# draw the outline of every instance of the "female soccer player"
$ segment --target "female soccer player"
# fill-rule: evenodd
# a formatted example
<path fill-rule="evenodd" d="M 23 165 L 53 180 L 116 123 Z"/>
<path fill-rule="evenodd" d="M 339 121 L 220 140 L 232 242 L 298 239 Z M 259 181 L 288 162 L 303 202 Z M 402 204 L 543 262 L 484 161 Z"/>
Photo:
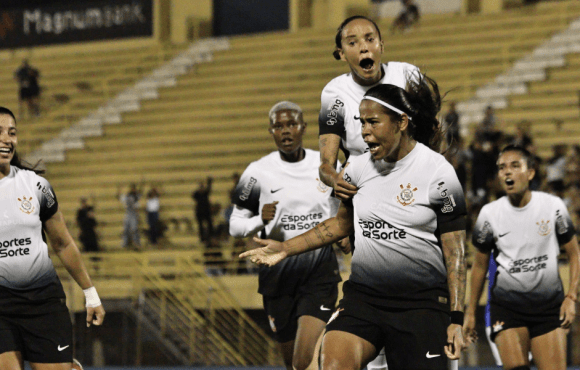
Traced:
<path fill-rule="evenodd" d="M 321 110 L 319 116 L 319 144 L 321 155 L 320 178 L 326 184 L 333 187 L 337 198 L 348 199 L 356 193 L 355 187 L 342 179 L 336 170 L 339 147 L 343 150 L 346 158 L 363 154 L 368 148 L 361 135 L 361 125 L 359 119 L 359 106 L 366 91 L 378 84 L 391 84 L 404 88 L 408 75 L 419 73 L 417 67 L 406 63 L 395 62 L 381 63 L 381 58 L 384 51 L 384 46 L 379 28 L 374 21 L 362 16 L 354 16 L 344 20 L 338 29 L 335 38 L 336 49 L 332 56 L 347 63 L 351 72 L 337 77 L 330 81 L 323 90 L 321 96 Z"/>
<path fill-rule="evenodd" d="M 230 219 L 230 234 L 236 237 L 245 237 L 259 232 L 262 236 L 283 241 L 303 233 L 336 213 L 338 201 L 331 196 L 331 188 L 318 181 L 319 153 L 302 147 L 302 138 L 306 128 L 301 108 L 294 103 L 283 101 L 273 106 L 269 113 L 270 123 L 269 130 L 279 150 L 250 164 L 241 177 L 233 196 L 234 209 Z M 285 364 L 288 369 L 306 369 L 315 357 L 316 344 L 335 307 L 338 293 L 337 285 L 340 280 L 337 260 L 330 242 L 324 248 L 299 256 L 293 257 L 274 267 L 261 267 L 259 274 L 259 291 L 263 296 L 264 307 L 277 341 L 281 344 Z"/>
<path fill-rule="evenodd" d="M 436 118 L 441 102 L 436 82 L 424 76 L 407 79 L 407 90 L 393 85 L 377 85 L 366 93 L 360 105 L 360 118 L 363 138 L 370 151 L 351 160 L 342 178 L 359 189 L 351 202 L 343 202 L 336 217 L 323 222 L 306 233 L 284 242 L 256 239 L 264 247 L 245 252 L 240 256 L 262 265 L 272 266 L 289 257 L 315 249 L 355 232 L 355 252 L 352 259 L 352 274 L 343 287 L 344 297 L 327 325 L 322 348 L 322 369 L 360 369 L 376 356 L 378 349 L 384 348 L 389 369 L 447 369 L 447 359 L 458 359 L 464 344 L 462 332 L 465 279 L 464 241 L 465 237 L 465 203 L 461 187 L 452 167 L 445 158 L 428 147 L 438 147 L 439 123 Z"/>
<path fill-rule="evenodd" d="M 510 145 L 502 150 L 498 159 L 498 178 L 507 195 L 484 206 L 480 212 L 474 228 L 473 243 L 477 249 L 472 270 L 471 289 L 465 324 L 466 335 L 473 335 L 475 323 L 475 311 L 482 289 L 491 254 L 497 265 L 494 284 L 491 291 L 490 308 L 492 332 L 491 337 L 497 345 L 504 368 L 522 370 L 530 368 L 528 353 L 531 349 L 536 366 L 541 369 L 566 369 L 566 350 L 565 329 L 569 328 L 574 320 L 576 312 L 575 307 L 580 276 L 580 254 L 574 228 L 565 205 L 560 198 L 542 192 L 530 191 L 529 184 L 535 174 L 532 157 L 526 149 Z M 567 252 L 570 265 L 570 283 L 566 295 L 559 276 L 558 265 L 558 255 L 561 247 Z"/>
<path fill-rule="evenodd" d="M 29 362 L 34 370 L 70 370 L 73 362 L 72 326 L 65 299 L 63 288 L 48 255 L 47 245 L 44 241 L 45 234 L 64 266 L 85 293 L 87 310 L 87 326 L 102 324 L 105 314 L 103 307 L 83 263 L 78 249 L 68 231 L 61 213 L 58 209 L 58 202 L 50 183 L 21 162 L 16 152 L 17 142 L 16 118 L 8 108 L 0 107 L 0 370 L 24 370 L 24 360 Z"/>

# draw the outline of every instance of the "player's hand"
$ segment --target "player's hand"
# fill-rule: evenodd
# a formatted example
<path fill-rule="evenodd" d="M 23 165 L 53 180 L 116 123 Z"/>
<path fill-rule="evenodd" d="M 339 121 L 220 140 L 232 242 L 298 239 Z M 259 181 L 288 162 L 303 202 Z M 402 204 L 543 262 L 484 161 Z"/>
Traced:
<path fill-rule="evenodd" d="M 576 313 L 576 302 L 568 297 L 566 297 L 562 303 L 560 310 L 560 314 L 559 318 L 564 321 L 560 324 L 562 328 L 567 329 L 571 326 L 574 321 Z"/>
<path fill-rule="evenodd" d="M 478 335 L 475 329 L 475 314 L 467 310 L 465 313 L 463 329 L 464 334 L 465 338 L 466 344 L 469 345 L 473 343 L 478 339 Z"/>
<path fill-rule="evenodd" d="M 455 324 L 450 324 L 447 330 L 447 344 L 444 348 L 445 353 L 449 359 L 454 360 L 460 358 L 461 352 L 465 347 L 465 342 L 463 336 L 463 329 L 461 325 Z"/>
<path fill-rule="evenodd" d="M 273 240 L 264 240 L 254 236 L 253 240 L 264 247 L 260 248 L 256 248 L 245 252 L 240 254 L 239 257 L 242 258 L 250 259 L 250 261 L 259 265 L 271 266 L 275 265 L 287 257 L 287 253 L 283 247 L 283 243 Z"/>
<path fill-rule="evenodd" d="M 349 237 L 347 237 L 342 239 L 337 242 L 336 243 L 341 250 L 344 254 L 348 254 L 351 253 L 351 249 L 352 250 L 350 241 Z"/>
<path fill-rule="evenodd" d="M 280 202 L 276 201 L 272 203 L 265 204 L 262 209 L 262 219 L 264 223 L 264 224 L 268 224 L 269 222 L 270 221 L 274 219 L 276 212 L 276 205 Z"/>
<path fill-rule="evenodd" d="M 357 187 L 351 184 L 344 180 L 342 176 L 344 170 L 339 174 L 338 174 L 333 183 L 333 187 L 336 197 L 343 200 L 347 200 L 352 198 L 357 192 Z"/>
<path fill-rule="evenodd" d="M 106 314 L 103 306 L 101 305 L 100 305 L 96 307 L 87 307 L 87 314 L 86 319 L 87 327 L 91 327 L 91 324 L 99 326 L 103 323 L 105 315 Z"/>

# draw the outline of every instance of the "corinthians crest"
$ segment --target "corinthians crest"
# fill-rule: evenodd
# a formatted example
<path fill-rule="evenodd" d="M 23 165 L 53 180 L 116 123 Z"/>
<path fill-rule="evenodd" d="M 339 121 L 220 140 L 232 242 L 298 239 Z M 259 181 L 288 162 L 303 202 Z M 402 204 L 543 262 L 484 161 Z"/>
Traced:
<path fill-rule="evenodd" d="M 545 222 L 544 220 L 541 220 L 541 222 L 536 222 L 537 225 L 539 225 L 538 235 L 544 236 L 548 235 L 550 233 L 551 229 L 549 225 L 549 220 Z"/>
<path fill-rule="evenodd" d="M 24 196 L 23 195 L 23 199 L 17 198 L 21 203 L 19 209 L 24 213 L 29 214 L 33 212 L 34 211 L 34 207 L 30 201 L 32 200 L 32 197 L 28 198 L 28 199 Z"/>
<path fill-rule="evenodd" d="M 417 189 L 416 187 L 412 189 L 412 187 L 410 183 L 409 182 L 405 188 L 401 183 L 400 187 L 402 190 L 399 196 L 397 196 L 397 201 L 404 206 L 411 205 L 414 201 L 414 192 L 418 190 Z"/>
<path fill-rule="evenodd" d="M 325 184 L 320 180 L 318 178 L 316 179 L 318 182 L 317 189 L 321 192 L 325 193 L 331 188 Z"/>

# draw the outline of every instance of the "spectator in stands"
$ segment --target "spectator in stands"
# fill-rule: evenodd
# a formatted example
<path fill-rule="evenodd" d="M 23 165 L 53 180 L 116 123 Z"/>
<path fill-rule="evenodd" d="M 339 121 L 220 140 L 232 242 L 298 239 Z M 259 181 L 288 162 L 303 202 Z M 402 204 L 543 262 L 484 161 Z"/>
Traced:
<path fill-rule="evenodd" d="M 413 0 L 402 0 L 403 9 L 396 18 L 393 23 L 391 27 L 391 32 L 394 33 L 398 31 L 403 32 L 407 30 L 418 22 L 420 17 L 420 13 L 418 7 Z"/>
<path fill-rule="evenodd" d="M 119 199 L 125 208 L 126 211 L 124 220 L 123 243 L 123 248 L 127 248 L 131 241 L 134 248 L 140 248 L 139 221 L 138 212 L 139 202 L 142 192 L 142 184 L 138 187 L 135 183 L 131 183 L 129 192 L 126 194 L 121 194 L 121 189 L 117 188 L 117 199 Z"/>
<path fill-rule="evenodd" d="M 192 193 L 192 198 L 195 202 L 195 214 L 198 224 L 199 237 L 201 241 L 208 242 L 213 234 L 213 224 L 210 201 L 209 199 L 212 189 L 213 178 L 210 176 L 204 181 L 200 181 L 197 190 Z"/>
<path fill-rule="evenodd" d="M 580 144 L 573 145 L 573 149 L 567 159 L 566 171 L 569 182 L 570 185 L 576 188 L 580 189 Z"/>
<path fill-rule="evenodd" d="M 513 145 L 525 148 L 529 150 L 530 146 L 534 144 L 530 133 L 531 124 L 528 120 L 523 120 L 516 125 L 516 132 L 514 137 L 512 138 L 511 143 Z"/>
<path fill-rule="evenodd" d="M 546 179 L 548 187 L 548 190 L 562 199 L 565 188 L 566 166 L 566 161 L 567 145 L 557 144 L 552 146 L 553 154 L 552 158 L 549 159 L 546 168 Z"/>
<path fill-rule="evenodd" d="M 152 186 L 149 190 L 146 195 L 147 199 L 146 204 L 147 219 L 149 230 L 149 240 L 152 245 L 157 245 L 160 229 L 159 220 L 160 200 L 159 202 L 160 190 L 156 186 Z"/>
<path fill-rule="evenodd" d="M 444 122 L 445 126 L 444 131 L 446 134 L 447 143 L 450 147 L 454 143 L 458 142 L 460 137 L 459 115 L 456 109 L 456 103 L 452 100 L 449 105 L 449 110 L 446 114 L 444 118 Z"/>
<path fill-rule="evenodd" d="M 40 88 L 38 82 L 39 74 L 38 70 L 29 65 L 28 61 L 24 59 L 21 66 L 15 73 L 15 78 L 19 86 L 19 113 L 21 120 L 23 116 L 23 103 L 26 103 L 28 110 L 28 116 L 40 116 Z"/>
<path fill-rule="evenodd" d="M 84 252 L 98 252 L 99 250 L 97 234 L 95 229 L 97 225 L 97 222 L 94 213 L 94 198 L 92 198 L 92 205 L 89 205 L 87 198 L 80 198 L 81 207 L 77 210 L 76 221 L 80 231 L 79 238 L 84 248 Z"/>

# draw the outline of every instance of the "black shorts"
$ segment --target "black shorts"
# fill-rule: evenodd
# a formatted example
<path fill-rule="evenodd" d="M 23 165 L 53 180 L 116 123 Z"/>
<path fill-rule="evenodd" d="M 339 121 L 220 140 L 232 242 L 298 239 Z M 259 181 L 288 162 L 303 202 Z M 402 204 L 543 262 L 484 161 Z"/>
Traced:
<path fill-rule="evenodd" d="M 318 318 L 326 323 L 332 314 L 336 305 L 336 301 L 338 296 L 338 282 L 331 282 L 308 287 L 308 292 L 300 291 L 294 295 L 286 295 L 273 297 L 269 296 L 263 296 L 263 304 L 272 330 L 277 341 L 281 343 L 285 343 L 295 339 L 298 327 L 298 317 L 305 315 L 312 316 Z"/>
<path fill-rule="evenodd" d="M 450 323 L 450 317 L 448 313 L 434 309 L 392 309 L 374 306 L 364 302 L 349 300 L 346 295 L 340 302 L 337 310 L 326 327 L 327 332 L 334 330 L 348 332 L 368 341 L 375 346 L 377 353 L 384 347 L 386 359 L 389 370 L 416 369 L 426 369 L 447 370 L 448 361 L 443 349 L 447 342 L 447 329 Z"/>
<path fill-rule="evenodd" d="M 498 304 L 490 303 L 491 330 L 491 340 L 494 341 L 497 334 L 504 330 L 513 328 L 528 327 L 530 339 L 550 332 L 560 327 L 563 321 L 559 319 L 559 307 L 546 313 L 532 314 L 526 314 L 510 310 Z"/>
<path fill-rule="evenodd" d="M 35 363 L 63 363 L 72 362 L 73 356 L 73 346 L 72 323 L 66 305 L 58 300 L 54 300 L 55 309 L 49 312 L 40 314 L 0 314 L 0 353 L 15 351 L 21 352 L 24 360 Z"/>

